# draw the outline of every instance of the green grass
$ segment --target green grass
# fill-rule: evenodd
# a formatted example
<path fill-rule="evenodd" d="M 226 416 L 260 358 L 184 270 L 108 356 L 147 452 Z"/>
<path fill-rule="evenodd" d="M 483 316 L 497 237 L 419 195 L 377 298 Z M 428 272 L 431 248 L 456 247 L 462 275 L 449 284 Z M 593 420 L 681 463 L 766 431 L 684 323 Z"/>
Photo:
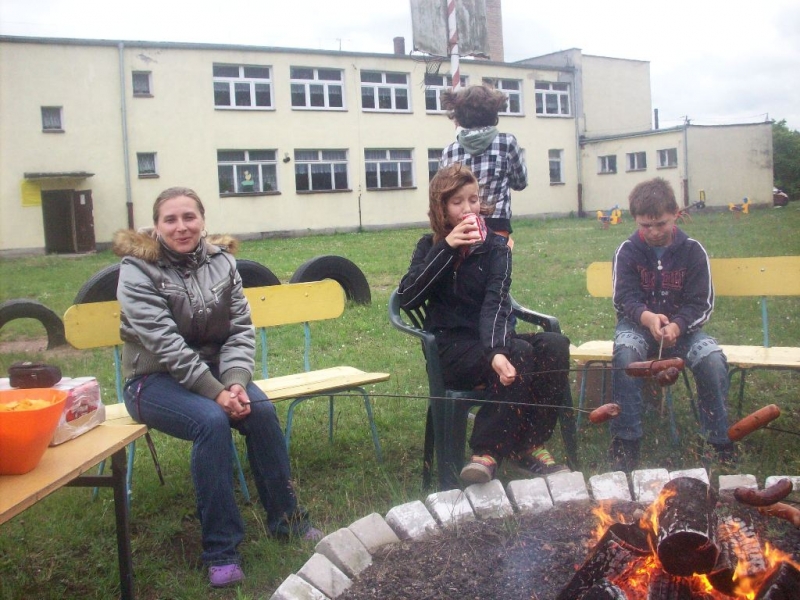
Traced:
<path fill-rule="evenodd" d="M 426 401 L 414 398 L 428 391 L 418 342 L 392 329 L 386 317 L 388 296 L 407 267 L 414 244 L 423 231 L 412 229 L 244 242 L 238 257 L 255 260 L 269 267 L 284 283 L 304 261 L 321 254 L 341 254 L 360 266 L 371 285 L 372 305 L 349 305 L 342 319 L 315 325 L 313 367 L 349 364 L 368 370 L 389 370 L 393 378 L 372 388 L 375 393 L 397 396 L 374 398 L 375 416 L 386 460 L 381 466 L 376 461 L 363 406 L 356 397 L 336 400 L 334 444 L 327 440 L 327 399 L 307 401 L 296 411 L 291 457 L 299 495 L 321 528 L 330 533 L 374 511 L 384 515 L 393 505 L 426 498 L 419 479 Z M 138 598 L 267 598 L 287 575 L 298 570 L 314 550 L 311 544 L 281 544 L 266 535 L 260 506 L 240 504 L 248 534 L 241 548 L 247 579 L 238 591 L 210 591 L 198 563 L 200 537 L 188 464 L 190 444 L 153 433 L 167 481 L 161 488 L 144 443 L 137 445 L 132 510 L 134 563 Z M 112 498 L 106 489 L 94 503 L 87 489 L 62 489 L 0 527 L 0 600 L 23 598 L 113 598 L 118 586 Z M 564 332 L 576 345 L 592 339 L 611 339 L 615 318 L 608 299 L 591 298 L 585 290 L 585 268 L 595 260 L 610 260 L 614 249 L 632 230 L 631 220 L 603 231 L 595 220 L 563 219 L 515 221 L 514 280 L 512 291 L 521 304 L 559 317 Z M 683 227 L 716 257 L 800 254 L 800 213 L 793 203 L 785 209 L 760 209 L 738 219 L 728 212 L 701 213 Z M 110 251 L 82 257 L 32 257 L 0 260 L 0 299 L 36 298 L 61 315 L 83 283 L 101 268 L 117 261 Z M 699 467 L 697 429 L 683 390 L 676 385 L 676 409 L 682 444 L 674 448 L 656 406 L 646 421 L 644 464 L 672 468 Z M 762 430 L 743 443 L 743 461 L 739 471 L 758 476 L 800 473 L 799 437 Z M 10 350 L 0 354 L 0 373 L 5 373 L 10 363 L 26 357 L 58 364 L 66 375 L 97 375 L 105 402 L 114 402 L 112 359 L 109 352 L 65 349 L 31 354 Z M 761 344 L 761 320 L 758 298 L 719 298 L 708 331 L 727 344 Z M 772 402 L 783 408 L 782 427 L 798 428 L 797 373 L 762 371 L 749 375 L 745 412 Z M 772 346 L 797 346 L 800 338 L 800 298 L 774 298 L 769 301 Z M 271 375 L 288 374 L 302 368 L 298 352 L 302 334 L 293 327 L 270 333 Z M 581 465 L 585 477 L 606 471 L 607 429 L 583 426 L 579 434 Z M 33 320 L 17 320 L 0 329 L 0 343 L 41 338 L 44 330 Z M 564 453 L 557 433 L 550 444 L 555 454 Z M 278 406 L 285 418 L 286 403 Z"/>

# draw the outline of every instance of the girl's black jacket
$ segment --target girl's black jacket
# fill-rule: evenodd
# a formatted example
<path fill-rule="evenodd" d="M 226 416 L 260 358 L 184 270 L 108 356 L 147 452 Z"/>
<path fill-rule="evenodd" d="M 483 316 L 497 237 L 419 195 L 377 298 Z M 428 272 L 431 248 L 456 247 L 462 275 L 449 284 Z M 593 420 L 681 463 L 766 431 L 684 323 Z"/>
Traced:
<path fill-rule="evenodd" d="M 619 318 L 625 317 L 639 325 L 641 315 L 645 310 L 665 315 L 680 328 L 681 335 L 701 328 L 708 320 L 714 308 L 714 292 L 711 276 L 710 262 L 707 252 L 701 244 L 676 227 L 673 240 L 659 259 L 652 247 L 646 244 L 637 231 L 616 250 L 613 262 L 613 304 Z"/>
<path fill-rule="evenodd" d="M 457 249 L 453 249 L 443 240 L 434 244 L 432 234 L 424 235 L 418 242 L 412 256 L 410 267 L 400 283 L 398 292 L 402 308 L 415 308 L 427 302 L 425 329 L 435 335 L 438 341 L 445 342 L 463 339 L 480 339 L 490 361 L 497 352 L 509 356 L 511 337 L 514 333 L 511 317 L 512 311 L 509 294 L 512 268 L 511 253 L 504 238 L 489 230 L 485 242 L 472 248 L 466 256 Z"/>

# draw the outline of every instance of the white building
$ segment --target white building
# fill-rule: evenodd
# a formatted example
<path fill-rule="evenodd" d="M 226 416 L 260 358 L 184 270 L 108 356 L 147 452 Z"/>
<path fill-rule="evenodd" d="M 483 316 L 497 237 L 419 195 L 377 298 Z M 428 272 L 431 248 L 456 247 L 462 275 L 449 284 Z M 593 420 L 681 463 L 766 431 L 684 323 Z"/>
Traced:
<path fill-rule="evenodd" d="M 398 48 L 394 54 L 380 54 L 201 44 L 0 37 L 0 253 L 89 251 L 108 244 L 115 229 L 152 224 L 152 202 L 162 189 L 180 184 L 198 191 L 214 229 L 244 238 L 407 226 L 427 222 L 427 183 L 443 147 L 455 138 L 454 125 L 439 108 L 438 94 L 448 86 L 448 64 L 429 63 Z M 703 189 L 709 205 L 725 205 L 746 196 L 754 203 L 772 202 L 772 145 L 770 124 L 652 130 L 649 62 L 582 55 L 575 49 L 513 63 L 462 60 L 461 75 L 468 85 L 491 83 L 509 94 L 509 109 L 500 118 L 499 130 L 514 133 L 525 150 L 529 172 L 529 188 L 512 195 L 513 216 L 583 214 L 625 203 L 629 191 L 639 181 L 660 175 L 671 181 L 687 206 Z"/>

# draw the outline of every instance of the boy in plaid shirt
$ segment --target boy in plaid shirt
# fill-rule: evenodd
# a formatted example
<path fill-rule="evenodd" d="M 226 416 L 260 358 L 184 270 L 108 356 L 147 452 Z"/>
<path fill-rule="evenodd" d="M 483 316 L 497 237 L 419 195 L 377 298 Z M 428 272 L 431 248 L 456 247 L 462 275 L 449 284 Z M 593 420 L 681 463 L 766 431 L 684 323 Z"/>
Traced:
<path fill-rule="evenodd" d="M 442 93 L 442 106 L 449 111 L 448 115 L 462 129 L 457 136 L 457 140 L 443 150 L 440 167 L 444 167 L 454 163 L 462 163 L 472 171 L 478 180 L 480 199 L 487 226 L 495 232 L 507 238 L 512 231 L 511 222 L 510 190 L 523 190 L 527 185 L 527 171 L 523 152 L 513 134 L 500 133 L 496 127 L 499 121 L 498 113 L 506 107 L 508 99 L 502 91 L 482 86 L 472 86 L 455 92 L 448 90 Z"/>

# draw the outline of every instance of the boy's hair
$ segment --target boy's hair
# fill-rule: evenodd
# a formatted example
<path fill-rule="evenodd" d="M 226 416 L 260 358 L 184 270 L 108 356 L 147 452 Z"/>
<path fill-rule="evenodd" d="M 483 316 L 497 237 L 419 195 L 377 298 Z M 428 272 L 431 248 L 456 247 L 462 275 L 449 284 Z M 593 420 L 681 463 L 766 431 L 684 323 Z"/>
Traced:
<path fill-rule="evenodd" d="M 449 90 L 442 91 L 441 102 L 442 108 L 448 111 L 448 117 L 455 120 L 458 125 L 467 129 L 495 126 L 499 121 L 498 112 L 506 108 L 508 101 L 507 96 L 501 91 L 480 85 L 465 88 L 456 92 Z"/>
<path fill-rule="evenodd" d="M 446 207 L 447 201 L 465 185 L 477 184 L 477 180 L 471 170 L 461 163 L 456 162 L 439 170 L 431 180 L 429 186 L 429 210 L 428 214 L 432 231 L 434 235 L 434 243 L 441 241 L 448 235 L 452 228 L 447 222 Z"/>
<path fill-rule="evenodd" d="M 629 209 L 632 217 L 643 216 L 656 217 L 665 213 L 673 214 L 677 213 L 679 209 L 672 186 L 669 182 L 659 177 L 638 184 L 634 187 L 629 196 Z"/>

